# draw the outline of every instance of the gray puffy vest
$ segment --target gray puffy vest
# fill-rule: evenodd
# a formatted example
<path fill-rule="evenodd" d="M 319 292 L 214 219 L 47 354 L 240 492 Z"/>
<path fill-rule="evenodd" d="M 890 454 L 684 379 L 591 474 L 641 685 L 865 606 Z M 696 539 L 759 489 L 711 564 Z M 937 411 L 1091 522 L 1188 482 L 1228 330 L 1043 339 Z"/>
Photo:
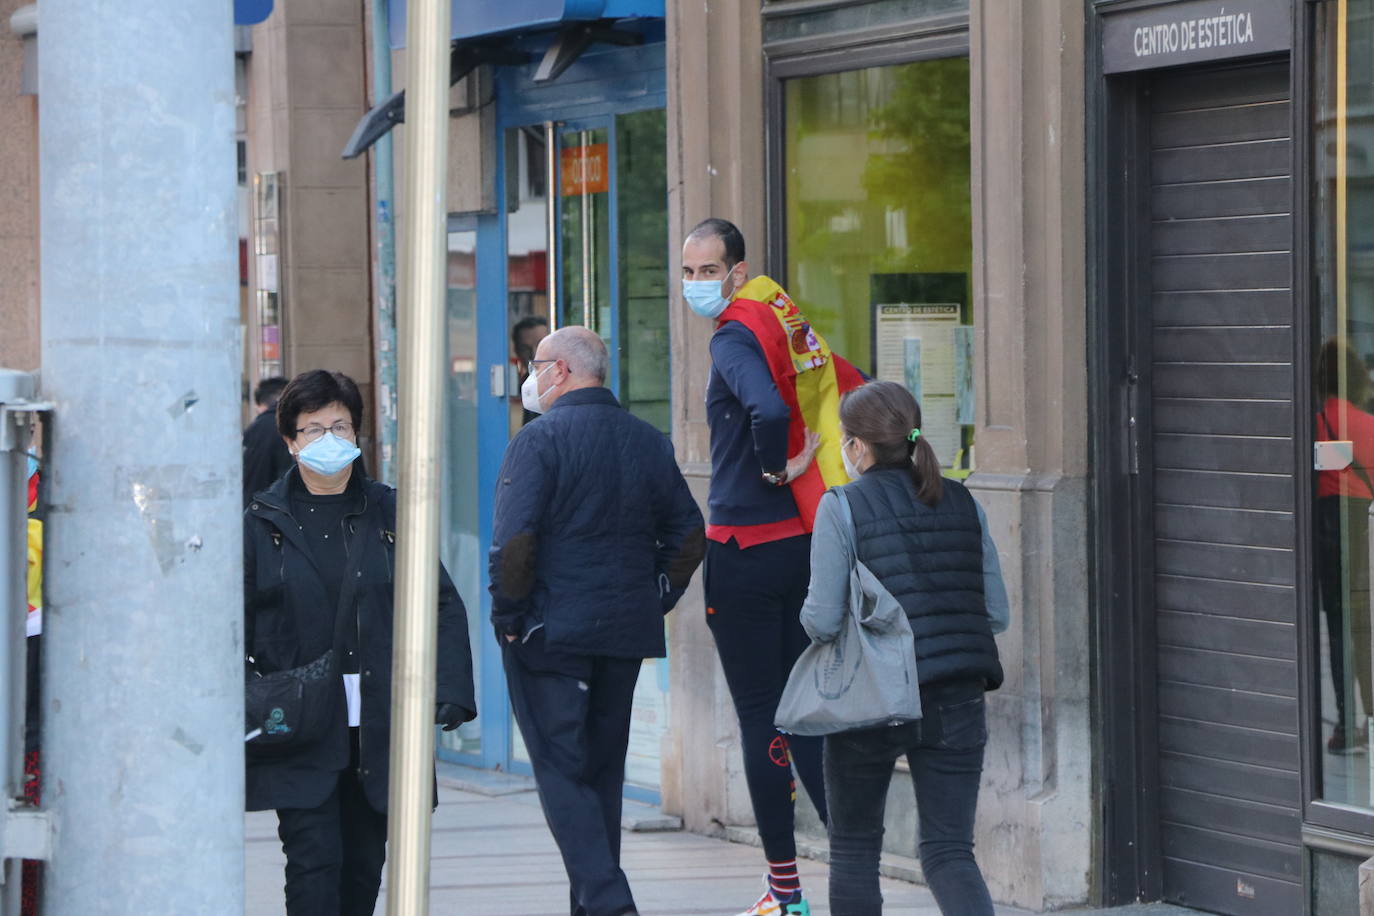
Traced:
<path fill-rule="evenodd" d="M 858 556 L 901 604 L 912 624 L 920 684 L 981 677 L 989 690 L 997 688 L 1004 679 L 983 593 L 982 532 L 974 499 L 960 482 L 945 479 L 941 501 L 933 508 L 917 500 L 915 487 L 908 470 L 874 468 L 843 488 L 851 507 L 857 535 Z"/>

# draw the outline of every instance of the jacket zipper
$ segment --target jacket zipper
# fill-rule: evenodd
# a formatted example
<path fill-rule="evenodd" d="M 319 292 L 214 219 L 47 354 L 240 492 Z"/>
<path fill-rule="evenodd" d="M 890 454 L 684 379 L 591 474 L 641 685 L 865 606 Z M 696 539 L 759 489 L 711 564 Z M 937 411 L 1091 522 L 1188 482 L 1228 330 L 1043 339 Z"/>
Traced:
<path fill-rule="evenodd" d="M 358 597 L 356 581 L 353 590 L 352 607 L 347 611 L 352 615 L 355 631 L 357 659 L 359 668 L 358 687 L 359 722 L 358 731 L 358 742 L 359 746 L 357 776 L 360 786 L 363 782 L 366 772 L 364 765 L 364 753 L 363 730 L 361 726 L 361 717 L 363 697 L 361 624 L 358 612 Z M 345 540 L 346 557 L 356 529 L 350 515 L 346 520 L 349 527 L 349 538 Z M 362 495 L 362 507 L 356 515 L 366 514 L 368 501 L 365 491 Z M 355 580 L 361 577 L 361 567 L 355 570 Z M 348 712 L 346 707 L 345 714 L 347 720 Z M 346 582 L 343 587 L 348 587 Z"/>

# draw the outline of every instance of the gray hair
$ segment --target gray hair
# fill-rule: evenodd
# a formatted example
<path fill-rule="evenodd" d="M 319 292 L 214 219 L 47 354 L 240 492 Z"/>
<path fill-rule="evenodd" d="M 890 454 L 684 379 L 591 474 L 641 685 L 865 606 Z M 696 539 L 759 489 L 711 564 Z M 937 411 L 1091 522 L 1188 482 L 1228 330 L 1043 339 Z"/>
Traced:
<path fill-rule="evenodd" d="M 609 369 L 609 355 L 603 340 L 594 332 L 582 326 L 567 326 L 556 331 L 542 342 L 547 357 L 565 360 L 571 375 L 595 378 L 601 385 L 605 383 Z"/>

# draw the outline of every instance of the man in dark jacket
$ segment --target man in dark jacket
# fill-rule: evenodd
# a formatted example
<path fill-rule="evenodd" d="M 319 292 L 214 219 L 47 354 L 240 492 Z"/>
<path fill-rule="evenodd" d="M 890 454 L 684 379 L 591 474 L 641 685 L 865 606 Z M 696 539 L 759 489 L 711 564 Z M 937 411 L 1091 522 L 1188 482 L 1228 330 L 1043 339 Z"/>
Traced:
<path fill-rule="evenodd" d="M 276 809 L 286 864 L 287 914 L 372 914 L 385 858 L 390 723 L 396 522 L 395 491 L 361 473 L 356 439 L 364 408 L 356 384 L 345 375 L 317 370 L 297 376 L 283 393 L 277 415 L 279 435 L 288 443 L 298 465 L 253 498 L 244 514 L 245 649 L 254 670 L 266 674 L 312 663 L 332 648 L 337 657 L 333 718 L 323 735 L 307 743 L 274 748 L 247 744 L 246 798 L 248 810 Z M 441 565 L 439 583 L 435 722 L 450 730 L 477 715 L 464 604 Z"/>
<path fill-rule="evenodd" d="M 287 385 L 287 379 L 278 375 L 261 379 L 253 394 L 258 414 L 244 430 L 242 438 L 243 466 L 243 505 L 247 506 L 255 493 L 268 487 L 293 466 L 291 456 L 277 429 L 275 410 L 279 397 Z"/>
<path fill-rule="evenodd" d="M 676 464 L 671 442 L 653 427 L 624 410 L 604 385 L 609 359 L 601 339 L 585 328 L 567 327 L 542 340 L 521 395 L 527 409 L 546 414 L 522 429 L 509 445 L 499 477 L 490 565 L 493 622 L 500 644 L 513 708 L 530 756 L 544 811 L 569 875 L 574 915 L 613 916 L 636 913 L 628 882 L 619 865 L 621 802 L 633 691 L 643 658 L 666 655 L 663 616 L 676 604 L 700 561 L 704 550 L 704 521 Z"/>
<path fill-rule="evenodd" d="M 682 252 L 683 299 L 693 312 L 716 322 L 710 343 L 711 365 L 706 390 L 706 416 L 710 434 L 711 472 L 704 583 L 708 622 L 737 713 L 744 770 L 768 871 L 762 896 L 739 916 L 805 915 L 810 909 L 802 889 L 796 863 L 793 766 L 822 821 L 827 818 L 820 738 L 784 735 L 774 727 L 776 708 L 793 665 L 809 642 L 798 617 L 809 579 L 811 525 L 822 493 L 846 481 L 840 449 L 838 395 L 863 383 L 862 373 L 832 351 L 778 283 L 763 275 L 750 278 L 743 234 L 727 220 L 708 218 L 687 235 Z"/>

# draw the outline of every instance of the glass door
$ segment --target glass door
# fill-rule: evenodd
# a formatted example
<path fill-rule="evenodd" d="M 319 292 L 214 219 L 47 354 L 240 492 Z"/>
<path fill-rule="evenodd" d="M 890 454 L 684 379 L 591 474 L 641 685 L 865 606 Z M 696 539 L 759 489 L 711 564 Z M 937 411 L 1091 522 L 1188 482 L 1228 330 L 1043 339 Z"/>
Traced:
<path fill-rule="evenodd" d="M 447 236 L 446 331 L 445 453 L 448 470 L 443 476 L 441 511 L 441 558 L 467 608 L 470 649 L 474 663 L 474 680 L 479 713 L 483 708 L 481 636 L 487 631 L 483 611 L 485 551 L 481 550 L 479 474 L 473 472 L 478 459 L 473 443 L 477 442 L 479 377 L 477 366 L 476 231 L 451 228 Z M 439 750 L 476 758 L 482 753 L 481 716 L 452 731 L 437 731 Z"/>

